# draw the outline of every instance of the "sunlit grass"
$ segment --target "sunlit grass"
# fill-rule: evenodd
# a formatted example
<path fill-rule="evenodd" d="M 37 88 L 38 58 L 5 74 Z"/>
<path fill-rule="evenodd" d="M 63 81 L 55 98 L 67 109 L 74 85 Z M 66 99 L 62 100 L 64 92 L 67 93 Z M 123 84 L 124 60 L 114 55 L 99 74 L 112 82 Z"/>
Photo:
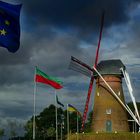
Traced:
<path fill-rule="evenodd" d="M 77 138 L 77 134 L 71 134 L 70 136 L 70 140 L 140 140 L 140 134 L 138 133 L 126 132 L 122 132 L 116 133 L 118 132 L 114 133 L 116 132 L 112 133 L 90 133 L 78 134 L 78 136 Z"/>

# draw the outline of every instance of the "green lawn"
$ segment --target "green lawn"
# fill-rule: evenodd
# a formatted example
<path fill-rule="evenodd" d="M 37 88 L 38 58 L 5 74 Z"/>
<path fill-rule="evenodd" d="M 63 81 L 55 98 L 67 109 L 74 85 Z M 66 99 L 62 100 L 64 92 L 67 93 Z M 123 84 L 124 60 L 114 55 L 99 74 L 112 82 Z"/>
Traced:
<path fill-rule="evenodd" d="M 95 133 L 92 133 L 78 134 L 78 138 L 76 134 L 71 134 L 70 136 L 70 140 L 140 140 L 140 134 L 138 133 L 131 133 L 133 132 L 129 133 L 131 132 L 127 133 L 129 132 L 125 133 L 124 132 L 120 133 L 97 133 L 99 134 Z"/>

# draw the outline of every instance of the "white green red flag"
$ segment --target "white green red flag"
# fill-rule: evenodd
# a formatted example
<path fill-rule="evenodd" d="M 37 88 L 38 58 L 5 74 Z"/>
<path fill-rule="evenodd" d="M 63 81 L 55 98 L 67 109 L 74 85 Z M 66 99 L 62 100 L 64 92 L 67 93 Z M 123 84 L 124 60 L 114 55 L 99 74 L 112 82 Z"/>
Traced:
<path fill-rule="evenodd" d="M 38 82 L 50 85 L 51 86 L 56 89 L 60 89 L 63 88 L 62 83 L 61 81 L 53 77 L 49 76 L 40 70 L 36 67 L 36 73 L 35 78 L 35 82 Z"/>

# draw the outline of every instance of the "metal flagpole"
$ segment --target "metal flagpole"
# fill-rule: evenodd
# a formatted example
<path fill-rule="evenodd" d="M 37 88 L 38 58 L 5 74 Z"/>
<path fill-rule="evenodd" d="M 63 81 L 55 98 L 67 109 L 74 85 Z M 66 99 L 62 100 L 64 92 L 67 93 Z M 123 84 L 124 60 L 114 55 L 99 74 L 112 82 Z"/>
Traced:
<path fill-rule="evenodd" d="M 69 116 L 68 107 L 68 103 L 67 105 L 67 140 L 69 140 Z"/>
<path fill-rule="evenodd" d="M 35 128 L 36 126 L 35 121 L 36 111 L 36 107 L 35 109 L 36 105 L 36 90 L 37 90 L 36 86 L 37 88 L 35 79 L 36 73 L 36 66 L 35 68 L 34 81 L 34 97 L 33 101 L 35 103 L 33 103 L 34 105 L 33 109 L 34 107 L 33 112 L 33 140 L 35 140 L 35 130 L 36 132 Z"/>
<path fill-rule="evenodd" d="M 56 89 L 55 91 L 55 106 L 56 118 L 56 140 L 58 140 L 58 135 L 57 122 L 57 102 L 56 99 L 57 101 L 56 97 L 57 95 L 56 94 Z"/>
<path fill-rule="evenodd" d="M 77 140 L 80 138 L 78 138 L 79 132 L 79 124 L 78 115 L 78 111 L 77 113 Z"/>

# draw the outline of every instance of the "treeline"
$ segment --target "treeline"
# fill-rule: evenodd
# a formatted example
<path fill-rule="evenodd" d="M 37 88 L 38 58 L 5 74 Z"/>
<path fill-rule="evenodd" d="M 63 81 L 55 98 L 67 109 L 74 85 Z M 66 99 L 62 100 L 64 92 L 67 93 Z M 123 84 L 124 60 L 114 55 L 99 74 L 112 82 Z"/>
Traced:
<path fill-rule="evenodd" d="M 55 140 L 56 125 L 55 112 L 55 107 L 54 105 L 50 105 L 50 106 L 46 108 L 37 116 L 36 117 L 36 139 L 39 140 Z M 67 132 L 67 110 L 62 110 L 62 108 L 57 108 L 58 126 L 58 136 L 60 140 L 61 135 L 62 133 L 63 138 L 63 140 L 66 138 Z M 76 133 L 77 131 L 77 115 L 74 111 L 73 113 L 69 113 L 69 123 L 70 133 Z M 33 126 L 33 117 L 29 120 L 28 120 L 25 126 L 25 137 L 21 139 L 29 140 L 32 140 Z M 92 112 L 90 112 L 88 116 L 87 123 L 86 121 L 84 132 L 90 132 L 91 130 L 92 116 Z M 130 131 L 134 131 L 134 123 L 130 121 L 129 123 L 130 129 Z M 82 117 L 81 119 L 79 116 L 78 121 L 79 126 L 78 127 L 80 132 L 81 126 L 81 121 Z M 132 103 L 128 103 L 128 105 L 132 110 L 134 113 L 134 108 Z M 137 103 L 138 109 L 140 114 L 140 103 Z M 128 113 L 128 119 L 131 120 L 133 120 L 132 119 Z M 18 138 L 16 137 L 17 138 L 12 138 L 12 140 L 16 140 Z M 136 124 L 136 128 L 138 132 L 138 127 Z M 62 132 L 61 131 L 62 129 Z"/>
<path fill-rule="evenodd" d="M 50 105 L 50 106 L 46 108 L 37 116 L 36 117 L 36 139 L 39 140 L 51 140 L 55 139 L 56 124 L 55 107 L 54 105 Z M 62 134 L 64 140 L 67 133 L 67 110 L 63 111 L 62 108 L 57 108 L 58 127 L 58 137 L 62 136 L 61 135 L 61 131 L 62 129 Z M 71 133 L 76 133 L 77 125 L 77 115 L 74 111 L 73 113 L 69 113 L 69 126 Z M 25 127 L 26 132 L 25 137 L 27 139 L 32 139 L 32 134 L 33 118 L 31 118 L 27 123 Z M 78 120 L 79 126 L 79 130 L 81 126 L 81 118 L 79 118 Z"/>

